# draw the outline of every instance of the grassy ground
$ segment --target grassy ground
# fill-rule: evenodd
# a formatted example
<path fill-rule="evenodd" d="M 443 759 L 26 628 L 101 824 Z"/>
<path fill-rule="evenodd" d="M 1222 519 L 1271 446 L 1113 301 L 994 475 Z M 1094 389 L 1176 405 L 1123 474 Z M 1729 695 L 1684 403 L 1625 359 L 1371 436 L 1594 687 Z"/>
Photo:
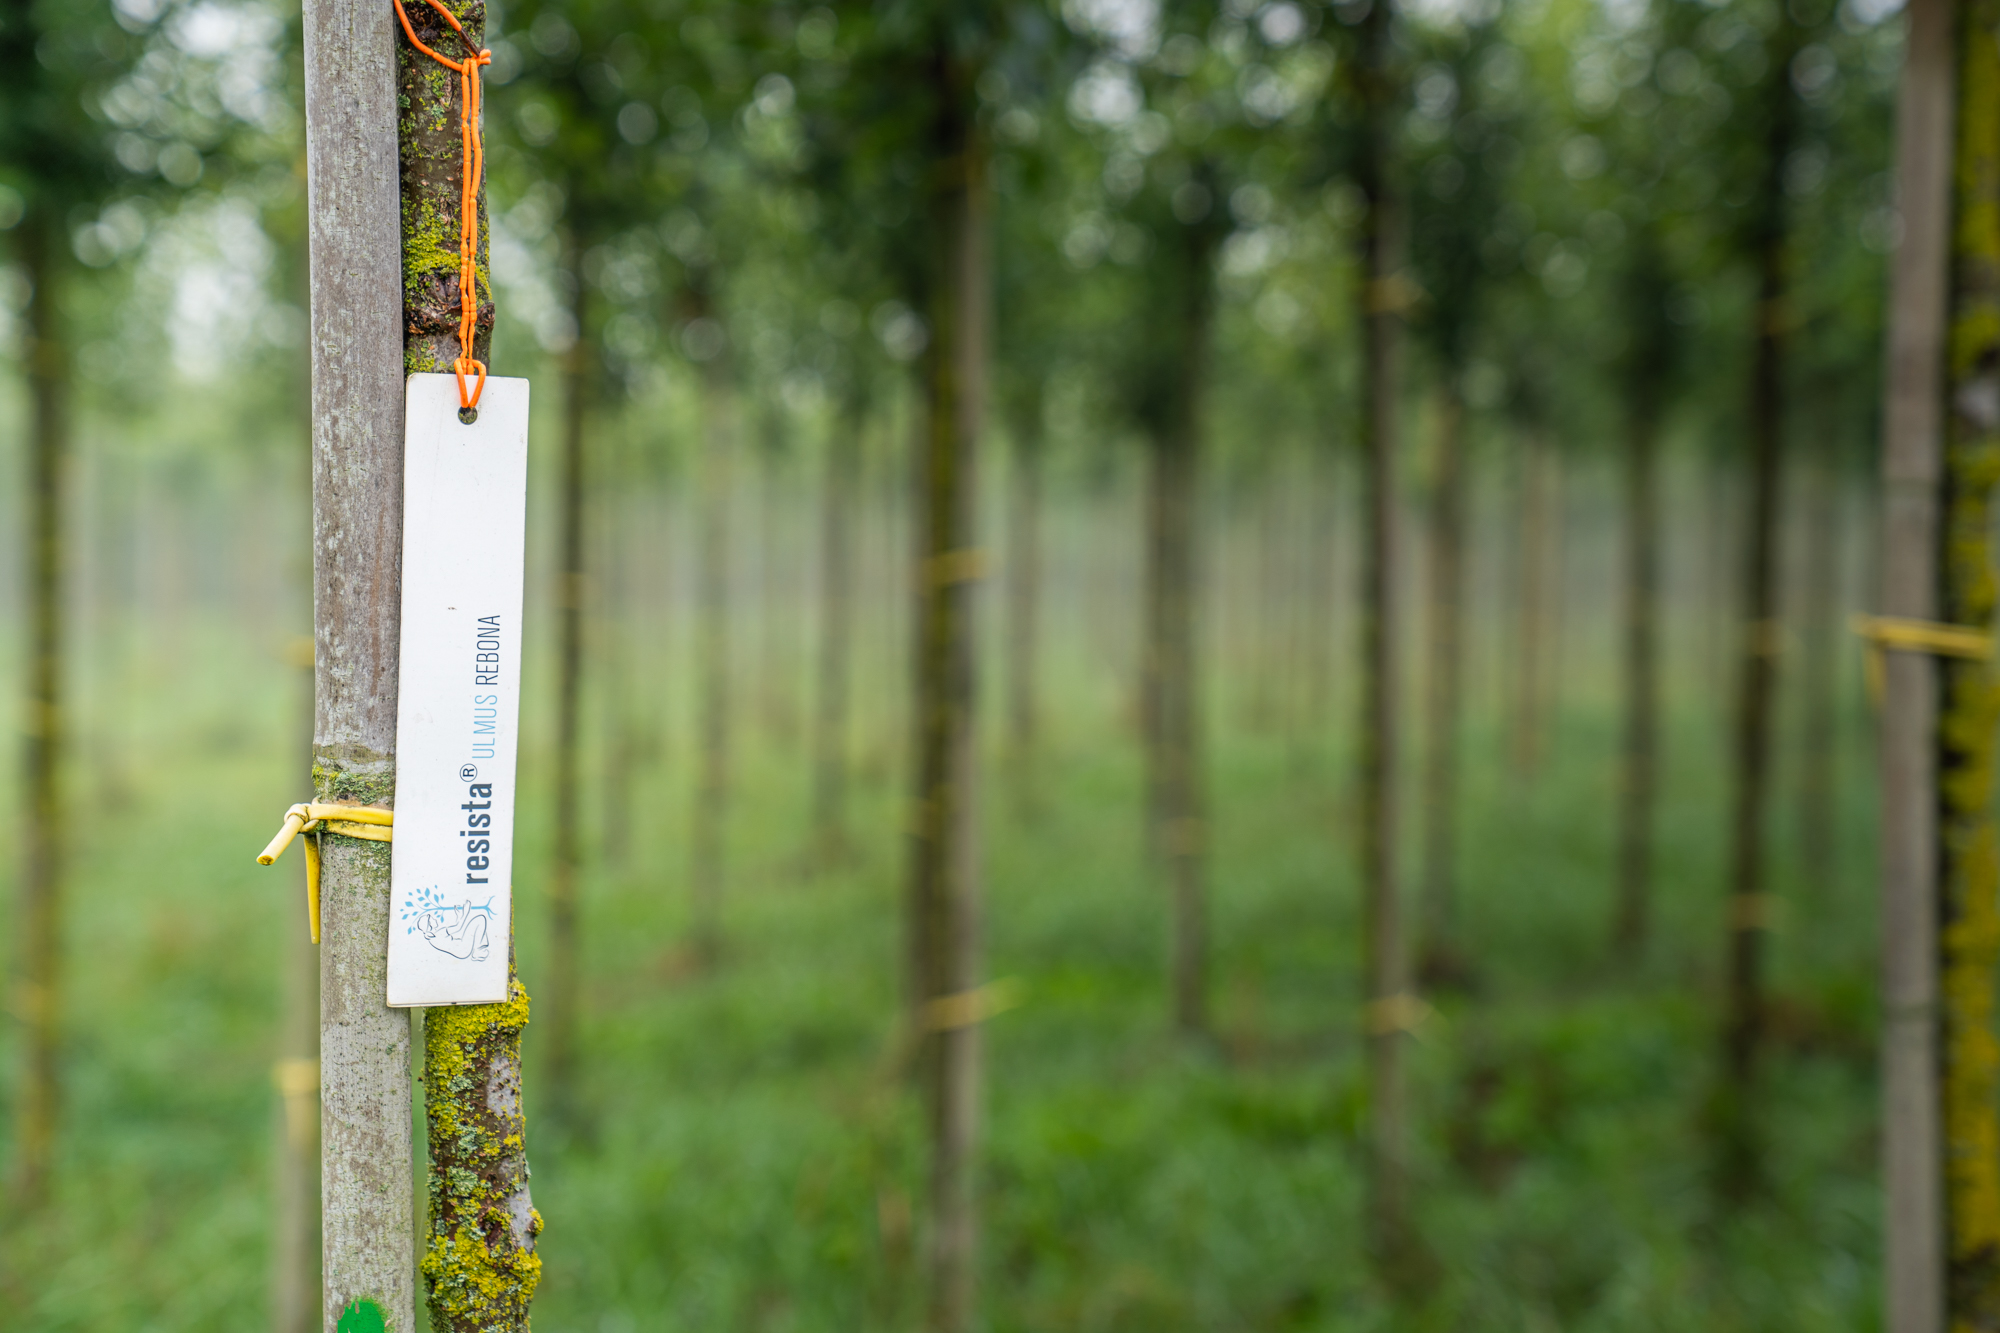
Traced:
<path fill-rule="evenodd" d="M 1778 937 L 1776 1034 L 1762 1094 L 1769 1193 L 1749 1208 L 1721 1210 L 1706 1187 L 1698 1117 L 1718 1043 L 1712 1002 L 1723 933 L 1717 726 L 1691 705 L 1674 718 L 1655 945 L 1642 968 L 1607 962 L 1611 716 L 1586 693 L 1570 704 L 1545 772 L 1526 783 L 1491 761 L 1503 748 L 1482 717 L 1469 740 L 1464 920 L 1480 983 L 1421 1028 L 1414 1058 L 1417 1209 L 1434 1272 L 1419 1299 L 1394 1303 L 1364 1267 L 1356 888 L 1343 845 L 1340 767 L 1326 750 L 1221 721 L 1213 751 L 1216 1041 L 1190 1049 L 1165 1035 L 1163 902 L 1140 874 L 1132 745 L 1080 691 L 1057 715 L 1029 814 L 997 765 L 987 840 L 990 972 L 1020 979 L 1026 1002 L 989 1026 L 984 1319 L 991 1330 L 1850 1330 L 1875 1326 L 1878 1281 L 1869 848 L 1854 836 L 1840 885 L 1786 886 L 1795 925 Z M 889 1063 L 900 983 L 899 850 L 886 771 L 856 794 L 857 861 L 836 875 L 803 875 L 800 747 L 765 736 L 745 758 L 723 970 L 697 975 L 683 953 L 685 754 L 639 775 L 630 861 L 595 869 L 586 900 L 585 1122 L 563 1134 L 541 1114 L 529 1031 L 531 1145 L 547 1275 L 535 1316 L 543 1332 L 892 1329 L 907 1325 L 921 1191 L 914 1108 Z M 290 680 L 261 644 L 202 642 L 205 673 L 145 672 L 103 695 L 98 727 L 122 743 L 80 765 L 77 875 L 70 930 L 68 1104 L 58 1205 L 47 1220 L 7 1232 L 0 1330 L 211 1331 L 264 1325 L 276 1003 L 273 942 L 297 926 L 297 869 L 259 870 L 251 861 L 290 799 Z M 519 884 L 523 978 L 535 990 L 547 912 L 537 884 Z M 1842 826 L 1867 826 L 1866 785 L 1847 764 Z M 544 864 L 545 828 L 524 831 L 523 866 Z"/>

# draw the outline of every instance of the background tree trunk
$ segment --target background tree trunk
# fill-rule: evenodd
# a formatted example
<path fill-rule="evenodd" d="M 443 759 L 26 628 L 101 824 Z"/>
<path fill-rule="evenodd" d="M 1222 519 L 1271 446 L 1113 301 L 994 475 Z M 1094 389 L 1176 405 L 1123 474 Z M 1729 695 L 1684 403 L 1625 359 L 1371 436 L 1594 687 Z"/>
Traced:
<path fill-rule="evenodd" d="M 1462 592 L 1465 538 L 1464 406 L 1456 373 L 1448 368 L 1438 405 L 1438 443 L 1430 535 L 1429 590 L 1429 670 L 1427 682 L 1422 904 L 1424 913 L 1423 975 L 1430 983 L 1463 983 L 1470 963 L 1457 941 L 1456 847 L 1464 617 Z"/>
<path fill-rule="evenodd" d="M 1169 982 L 1174 1025 L 1184 1035 L 1202 1034 L 1207 1028 L 1207 910 L 1204 877 L 1206 841 L 1198 676 L 1196 668 L 1201 414 L 1213 304 L 1213 254 L 1220 236 L 1207 218 L 1181 225 L 1169 240 L 1171 269 L 1163 263 L 1155 279 L 1165 288 L 1157 387 L 1149 388 L 1146 415 L 1151 444 L 1145 576 L 1148 768 L 1151 820 L 1148 842 L 1156 852 L 1171 906 Z M 1202 163 L 1196 174 L 1214 196 L 1213 169 Z"/>
<path fill-rule="evenodd" d="M 990 275 L 986 149 L 971 115 L 973 74 L 941 46 L 931 55 L 938 117 L 933 127 L 931 205 L 936 249 L 929 303 L 933 337 L 925 357 L 926 434 L 918 454 L 916 661 L 914 686 L 915 794 L 910 899 L 912 997 L 931 1137 L 926 1326 L 933 1333 L 965 1333 L 972 1325 L 977 1262 L 976 1151 L 982 1042 L 972 994 L 978 971 L 979 937 L 973 582 L 977 575 L 975 473 L 986 376 L 986 336 Z"/>
<path fill-rule="evenodd" d="M 853 389 L 834 428 L 822 481 L 819 666 L 814 731 L 813 847 L 816 861 L 822 868 L 846 862 L 851 854 L 846 825 L 846 798 L 849 771 L 850 665 L 854 618 L 852 512 L 867 415 L 866 398 Z"/>
<path fill-rule="evenodd" d="M 1886 684 L 1879 720 L 1882 913 L 1882 1050 L 1885 1333 L 1934 1333 L 1944 1325 L 1944 1194 L 1939 1092 L 1937 667 L 1928 655 L 1895 653 L 1885 660 Z M 1953 0 L 1912 0 L 1898 109 L 1896 198 L 1904 233 L 1892 261 L 1882 469 L 1882 614 L 1932 620 L 1938 611 L 1938 522 L 1952 198 L 1952 154 L 1955 70 Z"/>
<path fill-rule="evenodd" d="M 1624 729 L 1619 804 L 1615 902 L 1612 936 L 1614 957 L 1630 964 L 1643 956 L 1650 930 L 1652 870 L 1659 755 L 1658 731 L 1660 696 L 1659 613 L 1661 571 L 1658 449 L 1671 335 L 1663 314 L 1670 293 L 1656 235 L 1641 236 L 1627 304 L 1638 332 L 1628 366 L 1624 511 Z"/>
<path fill-rule="evenodd" d="M 2000 683 L 1990 662 L 1944 662 L 1937 734 L 1944 1151 L 1947 1218 L 1947 1317 L 1952 1328 L 2000 1327 L 2000 1041 L 1995 1038 L 1995 969 L 2000 957 L 2000 842 L 1993 813 L 1996 724 L 2000 722 Z M 1955 225 L 1946 401 L 1952 409 L 1946 425 L 1942 496 L 1941 613 L 1946 622 L 1994 633 L 1996 591 L 1991 525 L 1996 449 L 2000 449 L 2000 7 L 1991 0 L 1966 0 L 1958 52 Z"/>
<path fill-rule="evenodd" d="M 1015 795 L 1025 815 L 1036 813 L 1035 764 L 1039 735 L 1039 646 L 1042 557 L 1042 503 L 1044 479 L 1043 388 L 1038 381 L 1017 417 L 1013 434 L 1014 453 L 1013 488 L 1009 510 L 1006 656 L 1007 660 L 1008 755 L 1013 769 Z"/>
<path fill-rule="evenodd" d="M 1818 444 L 1805 460 L 1800 477 L 1800 514 L 1803 530 L 1803 576 L 1800 591 L 1800 652 L 1795 665 L 1799 704 L 1796 768 L 1796 829 L 1800 873 L 1806 902 L 1819 911 L 1831 907 L 1837 866 L 1834 797 L 1838 762 L 1836 692 L 1839 659 L 1836 623 L 1840 560 L 1836 466 L 1826 444 Z M 1820 441 L 1838 438 L 1830 429 L 1812 432 Z"/>
<path fill-rule="evenodd" d="M 1406 298 L 1397 215 L 1389 186 L 1394 117 L 1400 94 L 1392 68 L 1392 9 L 1374 4 L 1360 25 L 1356 68 L 1363 118 L 1356 144 L 1355 182 L 1366 202 L 1359 232 L 1363 355 L 1361 431 L 1366 504 L 1361 617 L 1362 679 L 1358 782 L 1369 1108 L 1368 1149 L 1369 1230 L 1378 1267 L 1399 1286 L 1407 1276 L 1412 1249 L 1407 1196 L 1407 1113 L 1403 1050 L 1411 1004 L 1398 905 L 1398 630 L 1395 612 L 1398 527 L 1395 495 L 1402 311 Z"/>
<path fill-rule="evenodd" d="M 315 660 L 314 799 L 368 804 L 393 802 L 398 687 L 405 328 L 398 197 L 397 51 L 403 43 L 392 8 L 365 0 L 307 0 L 304 12 L 305 83 L 311 296 Z M 390 845 L 322 834 L 321 1067 L 323 1280 L 322 1327 L 332 1330 L 351 1303 L 373 1303 L 391 1329 L 414 1326 L 410 1019 L 385 1005 Z"/>
<path fill-rule="evenodd" d="M 585 584 L 583 520 L 591 361 L 587 283 L 582 268 L 586 239 L 573 225 L 563 238 L 576 336 L 562 363 L 563 404 L 558 517 L 556 734 L 553 758 L 554 822 L 550 876 L 549 1069 L 552 1113 L 567 1129 L 576 1128 L 574 1090 L 580 1022 L 579 885 L 580 860 L 578 771 Z"/>
<path fill-rule="evenodd" d="M 1510 751 L 1515 770 L 1521 777 L 1532 777 L 1540 770 L 1547 744 L 1549 678 L 1551 662 L 1556 652 L 1556 579 L 1560 566 L 1561 528 L 1559 460 L 1541 423 L 1529 422 L 1521 439 L 1518 567 L 1519 571 L 1517 615 L 1515 627 L 1515 697 L 1513 702 Z"/>
<path fill-rule="evenodd" d="M 691 838 L 692 945 L 697 963 L 705 967 L 718 963 L 722 949 L 721 906 L 724 882 L 732 761 L 730 594 L 733 472 L 736 440 L 732 392 L 724 353 L 702 365 L 699 377 L 704 428 L 698 532 L 697 717 L 699 760 Z M 705 291 L 697 294 L 698 313 L 712 319 Z"/>
<path fill-rule="evenodd" d="M 34 1212 L 48 1201 L 61 1100 L 60 1059 L 63 888 L 66 868 L 64 664 L 65 502 L 70 447 L 69 406 L 71 368 L 62 311 L 65 246 L 62 221 L 38 206 L 23 228 L 21 254 L 31 290 L 26 316 L 25 358 L 30 404 L 27 552 L 27 692 L 22 776 L 27 809 L 21 833 L 19 1006 L 22 1014 L 24 1056 L 16 1122 L 14 1196 L 21 1211 Z"/>
<path fill-rule="evenodd" d="M 1763 1030 L 1763 954 L 1772 915 L 1766 885 L 1765 825 L 1769 794 L 1774 685 L 1779 644 L 1776 544 L 1780 508 L 1784 423 L 1783 381 L 1788 295 L 1784 169 L 1794 141 L 1795 111 L 1788 71 L 1801 39 L 1795 21 L 1782 13 L 1770 41 L 1763 172 L 1750 236 L 1760 284 L 1750 390 L 1751 497 L 1745 525 L 1740 663 L 1734 745 L 1735 792 L 1732 825 L 1723 1080 L 1715 1103 L 1719 1186 L 1725 1198 L 1742 1198 L 1758 1184 L 1760 1158 L 1754 1111 L 1754 1083 Z"/>
<path fill-rule="evenodd" d="M 317 1095 L 319 1089 L 317 972 L 319 955 L 300 906 L 304 901 L 304 864 L 301 856 L 295 867 L 300 876 L 299 891 L 281 915 L 281 943 L 277 951 L 281 966 L 282 1008 L 279 1053 L 272 1072 L 278 1098 L 274 1142 L 274 1220 L 272 1232 L 272 1333 L 311 1333 L 319 1324 L 319 1145 Z M 310 773 L 314 668 L 312 639 L 303 637 L 294 644 L 302 713 L 303 768 Z"/>

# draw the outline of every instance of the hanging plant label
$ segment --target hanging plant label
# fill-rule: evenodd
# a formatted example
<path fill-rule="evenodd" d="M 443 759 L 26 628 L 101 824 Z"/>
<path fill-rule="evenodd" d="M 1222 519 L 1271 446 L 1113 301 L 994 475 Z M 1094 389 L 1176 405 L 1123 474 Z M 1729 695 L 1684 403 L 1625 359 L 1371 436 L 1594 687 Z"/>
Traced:
<path fill-rule="evenodd" d="M 529 391 L 526 379 L 487 378 L 474 421 L 462 422 L 456 377 L 449 374 L 415 374 L 407 386 L 397 770 L 386 1003 L 402 1008 L 504 1001 L 507 991 L 520 682 Z"/>

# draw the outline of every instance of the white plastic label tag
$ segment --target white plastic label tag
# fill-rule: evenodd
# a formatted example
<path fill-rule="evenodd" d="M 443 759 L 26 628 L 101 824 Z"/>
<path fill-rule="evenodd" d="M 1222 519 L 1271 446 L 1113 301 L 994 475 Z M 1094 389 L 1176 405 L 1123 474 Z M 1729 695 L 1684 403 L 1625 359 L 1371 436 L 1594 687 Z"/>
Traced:
<path fill-rule="evenodd" d="M 386 1002 L 397 1007 L 487 1003 L 506 999 L 520 689 L 529 387 L 526 379 L 487 378 L 474 423 L 461 423 L 456 377 L 448 374 L 415 374 L 408 378 L 407 397 L 397 769 Z"/>

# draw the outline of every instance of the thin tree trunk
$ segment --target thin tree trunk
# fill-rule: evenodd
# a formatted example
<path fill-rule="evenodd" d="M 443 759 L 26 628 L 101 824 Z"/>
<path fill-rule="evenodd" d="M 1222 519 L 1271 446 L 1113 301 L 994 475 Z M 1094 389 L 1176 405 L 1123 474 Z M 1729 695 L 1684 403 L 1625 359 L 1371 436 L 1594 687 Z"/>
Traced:
<path fill-rule="evenodd" d="M 639 758 L 641 731 L 632 696 L 631 663 L 631 627 L 642 614 L 628 572 L 637 563 L 630 517 L 634 501 L 626 488 L 637 480 L 629 472 L 630 449 L 620 448 L 605 465 L 610 485 L 600 488 L 600 539 L 597 558 L 606 575 L 597 624 L 597 657 L 600 664 L 604 766 L 602 796 L 602 852 L 606 866 L 624 871 L 630 847 L 633 784 Z"/>
<path fill-rule="evenodd" d="M 936 250 L 929 301 L 932 337 L 924 365 L 927 421 L 918 455 L 914 712 L 915 776 L 910 902 L 913 1023 L 922 1036 L 920 1059 L 931 1143 L 925 1327 L 932 1333 L 965 1333 L 972 1325 L 977 1264 L 976 1155 L 982 1040 L 975 1012 L 980 930 L 975 728 L 973 582 L 977 575 L 975 473 L 986 376 L 986 333 L 990 264 L 985 146 L 972 117 L 971 75 L 941 44 L 931 56 L 937 108 L 932 153 L 936 178 L 931 199 Z"/>
<path fill-rule="evenodd" d="M 314 783 L 316 800 L 389 805 L 394 797 L 400 603 L 405 315 L 399 220 L 396 52 L 403 41 L 391 8 L 364 0 L 307 0 L 304 12 L 305 90 L 311 285 L 314 517 L 315 708 Z M 323 1281 L 321 1327 L 332 1331 L 348 1307 L 373 1305 L 389 1329 L 414 1326 L 410 1019 L 385 1005 L 391 845 L 324 833 L 321 837 L 322 940 L 320 958 Z"/>
<path fill-rule="evenodd" d="M 1196 657 L 1197 631 L 1198 504 L 1202 394 L 1212 310 L 1213 228 L 1200 222 L 1184 226 L 1174 240 L 1174 270 L 1155 279 L 1171 285 L 1166 388 L 1152 427 L 1146 579 L 1146 653 L 1151 720 L 1148 753 L 1153 814 L 1150 842 L 1157 852 L 1172 906 L 1170 982 L 1174 1024 L 1183 1035 L 1201 1034 L 1207 1027 L 1207 915 L 1204 872 L 1206 838 Z"/>
<path fill-rule="evenodd" d="M 1403 1049 L 1412 1008 L 1398 904 L 1398 632 L 1396 608 L 1398 545 L 1396 496 L 1400 348 L 1406 279 L 1401 272 L 1400 222 L 1389 187 L 1394 115 L 1401 96 L 1392 73 L 1392 8 L 1372 5 L 1360 26 L 1357 69 L 1363 120 L 1356 147 L 1355 181 L 1366 203 L 1359 233 L 1363 354 L 1361 434 L 1365 464 L 1365 548 L 1363 568 L 1361 720 L 1358 771 L 1359 845 L 1363 886 L 1364 986 L 1369 1090 L 1368 1169 L 1369 1228 L 1376 1264 L 1398 1286 L 1407 1279 L 1413 1252 L 1407 1197 L 1407 1115 Z"/>
<path fill-rule="evenodd" d="M 850 854 L 846 822 L 847 789 L 849 776 L 850 674 L 854 613 L 852 512 L 866 418 L 866 400 L 855 390 L 836 424 L 829 447 L 822 484 L 819 671 L 814 726 L 813 842 L 816 860 L 823 867 L 844 863 Z"/>
<path fill-rule="evenodd" d="M 319 951 L 297 906 L 305 900 L 303 880 L 282 921 L 282 943 L 278 950 L 282 975 L 282 1010 L 279 1055 L 272 1069 L 278 1098 L 274 1150 L 274 1220 L 272 1240 L 272 1333 L 307 1333 L 318 1327 L 319 1223 L 317 1092 L 319 1088 L 317 971 Z M 308 637 L 297 642 L 302 710 L 303 770 L 310 772 L 313 704 L 313 644 Z M 303 856 L 297 866 L 303 878 Z"/>
<path fill-rule="evenodd" d="M 1760 283 L 1750 389 L 1751 496 L 1745 531 L 1740 662 L 1733 759 L 1735 786 L 1731 844 L 1726 1013 L 1723 1036 L 1723 1078 L 1716 1101 L 1719 1186 L 1725 1198 L 1742 1198 L 1759 1184 L 1760 1153 L 1754 1089 L 1763 1030 L 1763 957 L 1772 914 L 1767 889 L 1765 826 L 1769 796 L 1774 687 L 1779 643 L 1776 544 L 1780 507 L 1784 424 L 1783 377 L 1788 294 L 1783 170 L 1793 142 L 1794 111 L 1788 71 L 1799 41 L 1797 25 L 1783 13 L 1771 42 L 1764 169 L 1753 236 Z"/>
<path fill-rule="evenodd" d="M 1889 654 L 1879 723 L 1879 777 L 1882 962 L 1882 1050 L 1885 1333 L 1936 1333 L 1944 1324 L 1945 1225 L 1939 1062 L 1937 667 L 1926 654 Z M 1882 614 L 1931 621 L 1938 612 L 1939 486 L 1942 471 L 1943 395 L 1951 235 L 1955 61 L 1953 0 L 1911 0 L 1898 112 L 1896 201 L 1905 230 L 1892 262 L 1882 468 Z"/>
<path fill-rule="evenodd" d="M 580 869 L 578 767 L 585 588 L 583 519 L 592 351 L 586 280 L 581 268 L 586 238 L 573 228 L 564 237 L 576 338 L 562 362 L 563 404 L 558 539 L 556 729 L 553 763 L 554 808 L 553 853 L 550 870 L 549 1067 L 552 1111 L 559 1121 L 571 1121 L 578 1106 L 573 1097 L 581 1016 L 579 939 L 579 873 Z"/>
<path fill-rule="evenodd" d="M 1424 796 L 1424 860 L 1422 894 L 1424 917 L 1423 971 L 1428 981 L 1463 983 L 1469 962 L 1458 941 L 1456 857 L 1464 620 L 1463 579 L 1465 537 L 1464 407 L 1456 375 L 1448 370 L 1439 404 L 1438 445 L 1430 537 L 1429 588 L 1429 661 Z"/>
<path fill-rule="evenodd" d="M 433 1333 L 527 1333 L 529 1304 L 541 1273 L 535 1240 L 541 1225 L 530 1198 L 521 1103 L 521 1034 L 529 1019 L 528 996 L 515 975 L 510 938 L 507 1003 L 432 1008 L 423 1019 L 425 1109 L 428 1122 L 429 1238 L 421 1265 Z M 461 354 L 459 247 L 463 170 L 460 80 L 398 34 L 404 351 L 406 370 L 446 371 Z M 557 1000 L 557 1024 L 565 1039 L 551 1055 L 558 1097 L 568 1094 L 574 1025 L 574 806 L 575 699 L 581 431 L 580 375 L 572 368 L 566 410 L 563 522 L 564 590 L 557 770 L 558 808 L 552 972 L 565 983 Z M 453 7 L 465 33 L 461 39 L 430 5 L 404 6 L 419 41 L 454 60 L 481 48 L 486 16 L 484 0 L 457 0 Z M 473 200 L 480 224 L 474 283 L 490 294 L 484 181 Z M 478 304 L 471 357 L 490 365 L 493 305 L 487 298 Z M 576 274 L 577 366 L 586 348 L 581 275 Z"/>
<path fill-rule="evenodd" d="M 1834 796 L 1837 765 L 1836 680 L 1838 660 L 1835 622 L 1838 574 L 1837 499 L 1834 463 L 1823 444 L 1805 463 L 1800 509 L 1804 528 L 1804 566 L 1800 621 L 1801 639 L 1797 672 L 1800 700 L 1796 798 L 1799 863 L 1807 904 L 1820 911 L 1831 907 L 1837 863 Z"/>
<path fill-rule="evenodd" d="M 1038 807 L 1035 766 L 1040 727 L 1039 678 L 1044 450 L 1041 391 L 1039 385 L 1031 396 L 1031 405 L 1021 413 L 1014 435 L 1013 491 L 1009 508 L 1007 614 L 1008 753 L 1012 764 L 1015 792 L 1024 813 L 1032 815 Z"/>
<path fill-rule="evenodd" d="M 69 458 L 70 360 L 61 306 L 63 249 L 61 221 L 38 208 L 23 229 L 21 252 L 31 290 L 27 311 L 25 356 L 31 404 L 27 533 L 28 651 L 23 783 L 26 799 L 20 879 L 20 999 L 25 1057 L 18 1099 L 14 1196 L 23 1211 L 33 1212 L 48 1202 L 60 1107 L 61 919 L 66 863 L 64 664 L 65 484 Z"/>
<path fill-rule="evenodd" d="M 1649 931 L 1658 758 L 1659 673 L 1658 630 L 1660 559 L 1658 480 L 1658 395 L 1654 388 L 1654 371 L 1638 369 L 1642 384 L 1631 401 L 1625 481 L 1624 744 L 1619 801 L 1616 908 L 1613 932 L 1614 954 L 1629 962 L 1643 956 Z"/>
<path fill-rule="evenodd" d="M 697 730 L 699 737 L 699 763 L 691 839 L 692 941 L 696 961 L 705 968 L 718 962 L 722 948 L 721 901 L 723 893 L 731 776 L 730 536 L 735 436 L 732 397 L 726 364 L 720 356 L 700 368 L 704 441 L 700 480 L 701 512 L 698 518 Z"/>
<path fill-rule="evenodd" d="M 1937 741 L 1942 1029 L 1942 1095 L 1947 1222 L 1947 1318 L 1952 1328 L 1981 1329 L 2000 1326 L 2000 1083 L 2000 1044 L 1994 1033 L 1996 964 L 2000 964 L 2000 841 L 1993 812 L 1996 723 L 2000 723 L 2000 682 L 1991 663 L 1954 660 L 1943 663 Z M 1967 0 L 1958 48 L 1955 224 L 1949 334 L 1941 524 L 1940 611 L 1945 622 L 1994 633 L 1996 595 L 1992 520 L 1995 474 L 1992 460 L 2000 446 L 2000 190 L 2000 8 L 1991 0 Z"/>
<path fill-rule="evenodd" d="M 1511 756 L 1517 775 L 1530 778 L 1540 770 L 1546 746 L 1547 718 L 1547 677 L 1552 653 L 1552 583 L 1559 533 L 1556 461 L 1545 430 L 1538 424 L 1529 424 L 1522 441 L 1520 486 L 1519 581 L 1516 633 L 1515 699 L 1512 713 Z"/>

